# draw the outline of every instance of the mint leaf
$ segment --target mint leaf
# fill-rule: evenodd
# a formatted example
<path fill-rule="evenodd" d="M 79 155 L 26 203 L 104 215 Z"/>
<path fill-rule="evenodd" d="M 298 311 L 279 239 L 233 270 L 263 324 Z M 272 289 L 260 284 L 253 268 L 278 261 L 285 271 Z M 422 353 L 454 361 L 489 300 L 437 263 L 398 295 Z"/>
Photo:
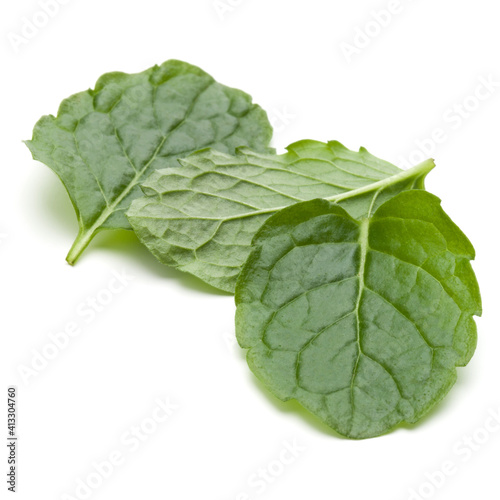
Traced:
<path fill-rule="evenodd" d="M 161 262 L 192 274 L 217 288 L 233 293 L 237 277 L 250 252 L 252 237 L 267 219 L 282 208 L 305 200 L 324 198 L 341 204 L 355 218 L 363 217 L 373 203 L 379 204 L 401 190 L 423 187 L 423 180 L 435 164 L 430 160 L 408 171 L 404 171 L 371 155 L 363 148 L 358 152 L 352 152 L 337 142 L 324 143 L 306 140 L 290 145 L 286 154 L 280 156 L 260 154 L 247 148 L 240 148 L 235 156 L 209 150 L 196 153 L 181 161 L 183 168 L 165 169 L 154 173 L 142 186 L 146 196 L 135 200 L 127 214 L 130 222 L 138 237 Z M 374 193 L 381 194 L 374 200 Z"/>
<path fill-rule="evenodd" d="M 267 220 L 254 239 L 254 248 L 239 278 L 236 290 L 236 333 L 240 345 L 248 350 L 247 359 L 251 370 L 281 400 L 295 399 L 342 435 L 356 439 L 374 437 L 385 433 L 401 422 L 415 423 L 444 397 L 456 381 L 456 367 L 466 365 L 473 354 L 476 344 L 476 326 L 472 315 L 481 315 L 481 302 L 478 285 L 469 261 L 474 258 L 474 249 L 467 238 L 442 210 L 439 199 L 424 191 L 414 190 L 400 193 L 360 220 L 355 219 L 341 207 L 324 200 L 315 200 L 288 207 Z"/>
<path fill-rule="evenodd" d="M 138 185 L 156 169 L 178 166 L 177 160 L 199 149 L 210 146 L 221 151 L 231 153 L 239 146 L 249 146 L 259 151 L 271 151 L 268 147 L 272 132 L 266 113 L 241 91 L 223 86 L 199 68 L 180 61 L 172 60 L 138 74 L 110 73 L 99 78 L 95 88 L 72 96 L 62 102 L 57 117 L 44 115 L 35 126 L 32 140 L 26 142 L 35 159 L 45 163 L 57 174 L 65 186 L 76 211 L 80 230 L 77 238 L 66 259 L 71 265 L 75 262 L 97 232 L 104 229 L 130 229 L 125 213 L 133 199 L 143 195 Z"/>

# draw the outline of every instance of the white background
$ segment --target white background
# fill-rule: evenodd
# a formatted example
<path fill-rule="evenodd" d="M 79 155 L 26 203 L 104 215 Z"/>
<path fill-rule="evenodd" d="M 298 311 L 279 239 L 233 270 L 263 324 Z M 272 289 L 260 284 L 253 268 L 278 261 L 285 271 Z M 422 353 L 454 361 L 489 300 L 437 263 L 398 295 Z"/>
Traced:
<path fill-rule="evenodd" d="M 0 279 L 2 392 L 11 384 L 19 386 L 19 498 L 44 500 L 74 497 L 78 479 L 85 481 L 96 463 L 118 450 L 125 459 L 90 497 L 98 499 L 207 499 L 211 500 L 262 499 L 374 499 L 378 500 L 499 498 L 500 431 L 483 431 L 490 411 L 500 412 L 498 225 L 498 188 L 500 124 L 500 86 L 478 103 L 472 98 L 482 78 L 500 82 L 500 9 L 497 1 L 403 0 L 387 26 L 367 25 L 372 38 L 348 60 L 341 45 L 364 42 L 360 34 L 376 13 L 394 4 L 388 0 L 221 0 L 228 8 L 216 11 L 212 0 L 170 1 L 68 0 L 37 34 L 15 49 L 14 35 L 22 36 L 23 25 L 41 11 L 37 0 L 4 0 L 0 9 L 2 74 L 1 89 Z M 362 145 L 380 157 L 404 167 L 416 148 L 416 140 L 424 141 L 439 167 L 429 176 L 427 187 L 441 197 L 446 210 L 472 240 L 478 253 L 475 265 L 484 300 L 477 353 L 448 397 L 419 426 L 400 428 L 384 437 L 359 442 L 342 439 L 292 404 L 278 402 L 255 380 L 234 340 L 234 299 L 156 262 L 131 233 L 100 234 L 73 269 L 63 260 L 77 232 L 76 218 L 62 185 L 48 168 L 34 161 L 21 140 L 30 138 L 33 125 L 42 114 L 55 113 L 61 99 L 92 86 L 100 75 L 111 70 L 138 72 L 172 57 L 201 66 L 222 83 L 246 90 L 270 113 L 277 129 L 273 143 L 279 150 L 298 139 L 339 140 L 354 150 Z M 25 383 L 19 373 L 20 365 L 30 366 L 34 354 L 50 342 L 49 334 L 61 331 L 73 321 L 83 330 L 56 358 Z M 153 414 L 157 397 L 167 397 L 180 407 L 133 452 L 120 437 Z M 90 297 L 103 296 L 113 272 L 125 272 L 135 278 L 88 324 L 78 310 Z M 277 465 L 286 440 L 305 449 L 284 468 Z M 426 477 L 452 461 L 455 473 L 434 488 Z M 252 485 L 252 475 L 270 465 L 276 476 L 264 489 Z M 437 127 L 447 136 L 435 149 L 428 141 Z M 467 118 L 455 118 L 465 99 L 469 110 Z M 6 448 L 2 444 L 1 470 L 6 471 Z M 6 435 L 6 417 L 1 417 L 1 436 Z M 2 478 L 2 496 L 7 486 Z"/>

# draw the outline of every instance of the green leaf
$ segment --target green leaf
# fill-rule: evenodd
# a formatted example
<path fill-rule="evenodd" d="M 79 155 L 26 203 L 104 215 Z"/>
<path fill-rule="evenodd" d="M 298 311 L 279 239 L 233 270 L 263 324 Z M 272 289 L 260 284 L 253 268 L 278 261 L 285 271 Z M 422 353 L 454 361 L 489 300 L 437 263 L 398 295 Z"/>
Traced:
<path fill-rule="evenodd" d="M 266 220 L 282 208 L 299 202 L 316 198 L 325 198 L 339 203 L 357 219 L 366 214 L 374 199 L 374 194 L 383 191 L 376 201 L 377 205 L 404 189 L 422 188 L 425 176 L 435 165 L 430 160 L 406 172 L 371 155 L 363 148 L 358 152 L 352 152 L 337 142 L 301 141 L 288 147 L 288 153 L 280 156 L 260 154 L 246 148 L 238 149 L 236 156 L 209 150 L 196 153 L 181 161 L 183 169 L 165 169 L 154 173 L 143 185 L 145 197 L 135 200 L 127 214 L 131 224 L 139 238 L 161 262 L 192 274 L 217 288 L 233 293 L 237 277 L 250 252 L 252 238 Z"/>
<path fill-rule="evenodd" d="M 445 396 L 456 380 L 456 367 L 466 365 L 473 354 L 476 344 L 476 326 L 472 315 L 481 315 L 481 301 L 478 286 L 470 262 L 475 256 L 471 243 L 441 208 L 439 199 L 425 191 L 415 190 L 400 193 L 360 220 L 354 219 L 340 206 L 321 200 L 305 202 L 283 210 L 268 220 L 255 237 L 253 250 L 239 278 L 236 291 L 236 333 L 240 345 L 248 350 L 247 357 L 250 368 L 279 399 L 295 399 L 340 434 L 357 439 L 379 436 L 402 422 L 415 423 Z"/>
<path fill-rule="evenodd" d="M 208 146 L 231 154 L 238 146 L 249 146 L 263 152 L 273 151 L 267 147 L 273 133 L 265 112 L 251 101 L 251 97 L 241 91 L 223 86 L 202 70 L 183 62 L 172 60 L 138 74 L 112 73 L 103 75 L 98 81 L 95 88 L 72 96 L 62 102 L 57 117 L 44 115 L 35 126 L 32 140 L 26 142 L 35 159 L 45 163 L 58 175 L 66 188 L 76 211 L 80 230 L 77 238 L 67 258 L 70 265 L 75 262 L 97 232 L 103 229 L 131 229 L 125 214 L 133 199 L 143 195 L 138 185 L 156 169 L 178 166 L 177 159 Z"/>

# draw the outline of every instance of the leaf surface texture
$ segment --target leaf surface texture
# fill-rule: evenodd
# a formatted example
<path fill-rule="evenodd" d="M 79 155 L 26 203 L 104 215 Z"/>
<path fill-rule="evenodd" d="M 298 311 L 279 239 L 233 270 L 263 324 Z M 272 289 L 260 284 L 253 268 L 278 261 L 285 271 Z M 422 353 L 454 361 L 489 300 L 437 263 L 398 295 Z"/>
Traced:
<path fill-rule="evenodd" d="M 66 188 L 76 211 L 80 230 L 74 245 L 68 256 L 68 261 L 73 264 L 96 233 L 103 229 L 131 229 L 125 213 L 133 199 L 142 195 L 139 185 L 156 169 L 179 166 L 177 160 L 201 148 L 210 147 L 230 154 L 239 146 L 249 146 L 259 151 L 272 151 L 267 147 L 273 133 L 266 114 L 245 92 L 221 85 L 201 69 L 183 62 L 172 60 L 138 74 L 110 73 L 99 78 L 95 88 L 72 96 L 62 102 L 57 117 L 44 115 L 35 126 L 32 140 L 26 142 L 35 159 L 47 164 L 60 178 Z"/>
<path fill-rule="evenodd" d="M 340 206 L 324 200 L 312 200 L 283 210 L 268 220 L 255 237 L 254 248 L 239 278 L 236 293 L 237 312 L 236 325 L 238 341 L 248 352 L 248 365 L 276 396 L 283 400 L 295 399 L 342 435 L 356 439 L 380 436 L 402 422 L 415 423 L 446 395 L 456 380 L 456 367 L 468 364 L 476 345 L 476 327 L 473 316 L 482 313 L 479 289 L 469 261 L 474 258 L 474 249 L 467 238 L 442 210 L 439 199 L 424 190 L 401 192 L 361 219 L 356 219 Z"/>
<path fill-rule="evenodd" d="M 235 156 L 212 150 L 200 151 L 180 161 L 182 168 L 168 168 L 156 172 L 142 185 L 145 196 L 134 201 L 128 213 L 129 220 L 138 237 L 161 262 L 192 274 L 212 285 L 225 291 L 234 292 L 237 277 L 250 252 L 253 236 L 269 217 L 284 207 L 315 198 L 324 198 L 340 204 L 355 218 L 362 217 L 370 209 L 402 190 L 423 187 L 423 178 L 435 164 L 429 161 L 409 171 L 404 171 L 375 157 L 363 148 L 358 152 L 351 151 L 335 141 L 327 143 L 307 140 L 290 145 L 285 155 L 260 154 L 247 148 L 240 148 Z"/>

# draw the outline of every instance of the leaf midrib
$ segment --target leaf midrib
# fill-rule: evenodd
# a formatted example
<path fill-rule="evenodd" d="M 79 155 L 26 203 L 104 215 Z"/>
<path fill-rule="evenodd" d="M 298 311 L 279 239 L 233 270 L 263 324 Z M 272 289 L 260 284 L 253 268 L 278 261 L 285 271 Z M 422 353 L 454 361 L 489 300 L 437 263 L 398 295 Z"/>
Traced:
<path fill-rule="evenodd" d="M 114 213 L 116 208 L 138 183 L 138 182 L 156 158 L 159 152 L 167 139 L 168 135 L 162 138 L 162 140 L 156 149 L 152 157 L 140 171 L 136 171 L 136 174 L 127 186 L 117 198 L 103 211 L 99 217 L 90 228 L 85 229 L 85 232 L 93 233 L 98 228 Z"/>
<path fill-rule="evenodd" d="M 188 120 L 196 104 L 200 98 L 215 82 L 212 78 L 209 83 L 202 88 L 191 102 L 182 119 L 165 134 L 160 128 L 157 119 L 156 123 L 162 139 L 151 157 L 142 169 L 138 171 L 133 164 L 124 148 L 123 143 L 119 141 L 120 146 L 131 165 L 137 173 L 126 187 L 114 201 L 110 204 L 106 202 L 107 206 L 96 220 L 90 227 L 85 228 L 82 223 L 77 237 L 67 257 L 68 263 L 73 264 L 83 250 L 88 244 L 96 232 L 100 230 L 102 226 L 111 215 L 116 212 L 119 205 L 130 193 L 139 182 L 141 178 L 156 159 L 158 155 L 168 138 L 183 124 Z M 111 118 L 111 113 L 109 113 L 110 121 L 117 135 L 117 129 Z M 76 137 L 74 133 L 73 134 L 76 143 Z M 90 170 L 95 177 L 94 172 L 90 169 Z M 156 110 L 153 106 L 153 112 Z"/>
<path fill-rule="evenodd" d="M 435 166 L 433 160 L 428 160 L 416 166 L 395 175 L 382 180 L 357 189 L 338 194 L 330 197 L 323 198 L 324 200 L 336 203 L 365 194 L 375 191 L 381 191 L 386 188 L 412 178 L 418 178 L 430 172 Z M 203 217 L 186 214 L 186 217 L 174 217 L 148 216 L 142 215 L 134 216 L 141 219 L 156 220 L 161 220 L 165 219 L 172 220 L 179 220 L 192 219 L 210 221 L 228 221 L 261 215 L 272 214 L 285 208 L 290 205 L 274 207 L 243 213 L 228 217 Z M 199 194 L 219 198 L 225 198 L 221 196 L 211 193 L 196 191 Z M 171 191 L 168 194 L 186 192 L 192 192 L 192 190 L 186 189 Z M 160 204 L 170 208 L 174 208 L 179 211 L 183 211 L 175 207 L 171 207 L 161 200 Z M 229 201 L 236 202 L 236 200 L 228 200 Z M 144 201 L 149 201 L 146 197 Z M 305 202 L 311 200 L 301 200 Z M 156 200 L 151 202 L 154 204 Z"/>
<path fill-rule="evenodd" d="M 358 295 L 354 311 L 356 316 L 356 340 L 358 351 L 356 362 L 354 366 L 350 387 L 350 395 L 352 411 L 351 418 L 351 428 L 349 432 L 351 434 L 354 423 L 354 386 L 360 359 L 362 354 L 361 341 L 361 329 L 360 308 L 365 286 L 365 276 L 367 256 L 369 249 L 369 239 L 370 213 L 367 218 L 364 218 L 361 222 L 359 240 L 358 240 L 360 248 L 360 263 L 358 275 L 359 281 L 359 286 Z"/>

